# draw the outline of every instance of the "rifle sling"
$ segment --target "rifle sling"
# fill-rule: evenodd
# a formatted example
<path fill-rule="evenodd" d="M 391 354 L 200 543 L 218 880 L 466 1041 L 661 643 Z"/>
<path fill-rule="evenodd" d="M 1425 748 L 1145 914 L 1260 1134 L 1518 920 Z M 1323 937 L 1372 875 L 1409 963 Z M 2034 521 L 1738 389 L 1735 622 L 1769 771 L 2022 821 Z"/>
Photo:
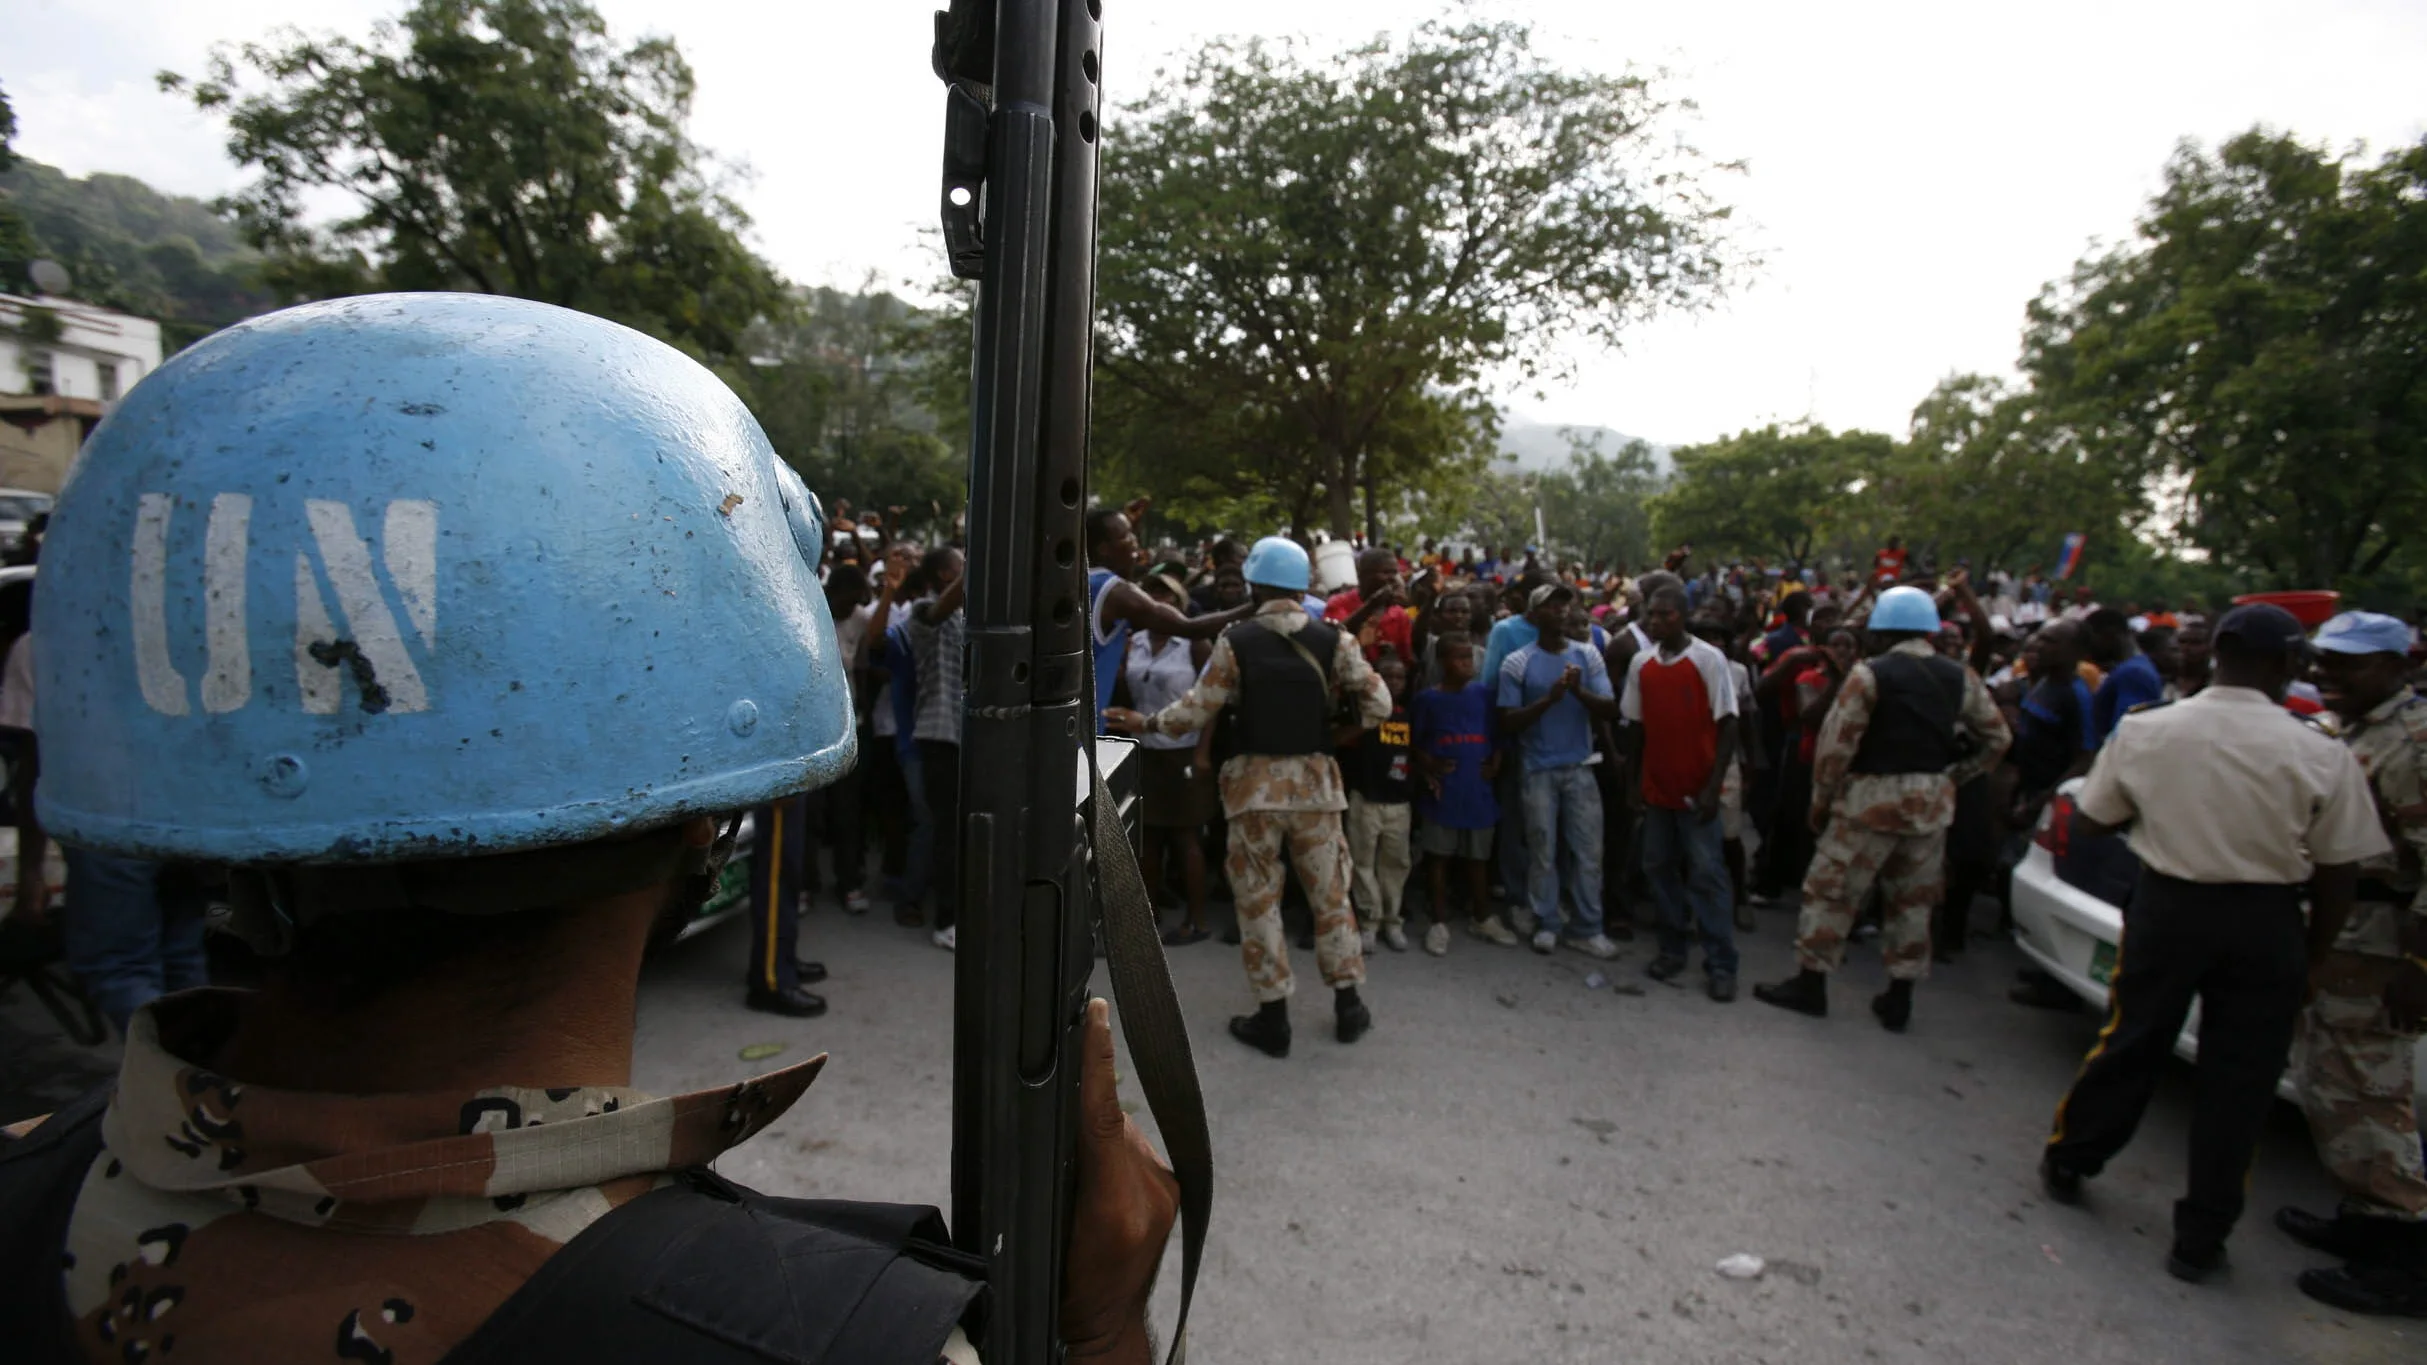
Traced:
<path fill-rule="evenodd" d="M 1185 1365 L 1187 1322 L 1200 1267 L 1211 1200 L 1212 1163 L 1208 1119 L 1186 1028 L 1140 867 L 1119 820 L 1116 806 L 1089 744 L 1087 758 L 1093 785 L 1090 822 L 1099 893 L 1099 910 L 1109 974 L 1136 1079 L 1157 1124 L 1179 1187 L 1183 1261 L 1180 1303 L 1169 1357 L 1170 1365 Z"/>

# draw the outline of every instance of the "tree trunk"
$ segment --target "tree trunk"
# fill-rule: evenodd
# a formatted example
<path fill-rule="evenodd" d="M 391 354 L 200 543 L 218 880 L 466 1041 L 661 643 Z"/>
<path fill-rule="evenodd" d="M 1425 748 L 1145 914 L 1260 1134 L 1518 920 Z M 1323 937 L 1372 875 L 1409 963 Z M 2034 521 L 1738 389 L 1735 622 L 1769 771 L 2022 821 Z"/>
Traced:
<path fill-rule="evenodd" d="M 1350 458 L 1344 455 L 1336 455 L 1332 462 L 1331 476 L 1324 480 L 1330 533 L 1343 540 L 1353 535 L 1355 528 L 1355 512 L 1354 497 L 1356 482 Z"/>
<path fill-rule="evenodd" d="M 1370 547 L 1380 545 L 1379 527 L 1374 488 L 1372 461 L 1368 460 L 1363 462 L 1361 477 L 1364 505 L 1364 516 L 1366 544 Z"/>

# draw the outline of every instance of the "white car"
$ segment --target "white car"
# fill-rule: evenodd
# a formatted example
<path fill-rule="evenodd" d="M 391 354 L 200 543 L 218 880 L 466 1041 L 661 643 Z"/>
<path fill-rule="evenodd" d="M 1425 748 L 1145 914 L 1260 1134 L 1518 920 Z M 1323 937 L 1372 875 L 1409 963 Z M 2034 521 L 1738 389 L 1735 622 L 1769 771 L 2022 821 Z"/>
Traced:
<path fill-rule="evenodd" d="M 2057 873 L 2056 852 L 2069 846 L 2067 827 L 2081 779 L 2065 783 L 2043 813 L 2028 854 L 2014 871 L 2012 891 L 2013 917 L 2017 944 L 2033 963 L 2093 1007 L 2105 1012 L 2122 932 L 2122 912 L 2116 905 L 2066 880 Z M 2199 1012 L 2196 1001 L 2173 1050 L 2186 1061 L 2196 1059 Z M 2427 1046 L 2414 1049 L 2417 1092 L 2422 1108 L 2422 1129 L 2427 1129 Z M 2293 1073 L 2289 1068 L 2276 1087 L 2280 1098 L 2298 1103 Z"/>

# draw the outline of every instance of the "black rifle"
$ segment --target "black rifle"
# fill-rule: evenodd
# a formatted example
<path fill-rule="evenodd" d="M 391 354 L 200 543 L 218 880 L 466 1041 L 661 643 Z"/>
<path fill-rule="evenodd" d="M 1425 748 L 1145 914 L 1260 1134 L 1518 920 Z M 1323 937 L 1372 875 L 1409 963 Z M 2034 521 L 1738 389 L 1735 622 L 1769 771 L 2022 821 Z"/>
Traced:
<path fill-rule="evenodd" d="M 935 72 L 948 84 L 942 223 L 954 275 L 980 280 L 975 312 L 960 821 L 939 835 L 962 841 L 955 1000 L 952 1230 L 962 1249 L 986 1258 L 990 1291 L 980 1350 L 988 1365 L 1046 1365 L 1063 1357 L 1058 1318 L 1073 1181 L 1082 1030 L 1096 930 L 1103 932 L 1136 1078 L 1158 1119 L 1183 1190 L 1184 1314 L 1202 1243 L 1210 1167 L 1202 1104 L 1135 859 L 1102 774 L 1081 775 L 1083 751 L 1118 767 L 1132 747 L 1097 735 L 1084 545 L 1100 92 L 1100 0 L 956 0 L 936 18 Z M 1091 868 L 1102 885 L 1101 916 L 1091 913 Z"/>

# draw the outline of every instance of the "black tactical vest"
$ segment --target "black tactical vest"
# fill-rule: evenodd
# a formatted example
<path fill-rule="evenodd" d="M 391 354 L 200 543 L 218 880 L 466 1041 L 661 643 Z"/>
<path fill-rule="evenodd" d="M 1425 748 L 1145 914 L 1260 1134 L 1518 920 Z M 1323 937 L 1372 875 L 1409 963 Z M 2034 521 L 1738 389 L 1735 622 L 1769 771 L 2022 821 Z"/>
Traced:
<path fill-rule="evenodd" d="M 1959 727 L 1967 673 L 1962 665 L 1945 658 L 1888 653 L 1867 661 L 1879 688 L 1868 726 L 1851 766 L 1855 773 L 1879 775 L 1946 771 L 1961 758 Z"/>
<path fill-rule="evenodd" d="M 1239 674 L 1232 704 L 1237 717 L 1233 735 L 1236 753 L 1257 755 L 1310 755 L 1330 752 L 1333 705 L 1331 668 L 1340 635 L 1335 627 L 1310 621 L 1293 636 L 1280 635 L 1252 618 L 1228 629 L 1227 636 Z"/>

